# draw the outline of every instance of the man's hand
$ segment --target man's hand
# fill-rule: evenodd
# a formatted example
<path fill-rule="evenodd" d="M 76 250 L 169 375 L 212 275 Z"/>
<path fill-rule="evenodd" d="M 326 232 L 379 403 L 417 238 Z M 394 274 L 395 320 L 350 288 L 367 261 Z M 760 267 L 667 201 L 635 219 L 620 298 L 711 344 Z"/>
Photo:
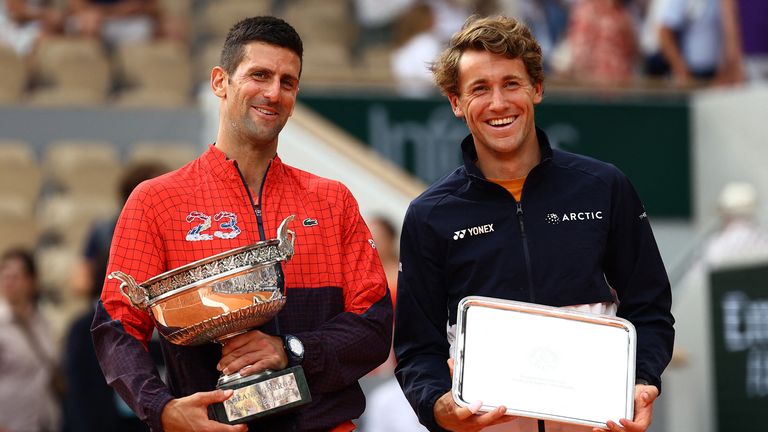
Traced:
<path fill-rule="evenodd" d="M 283 346 L 283 341 L 280 337 L 268 335 L 257 330 L 253 330 L 227 340 L 224 344 L 222 350 L 222 357 L 216 368 L 227 375 L 237 372 L 244 376 L 260 372 L 266 369 L 281 370 L 287 367 L 288 359 Z"/>
<path fill-rule="evenodd" d="M 645 432 L 649 427 L 652 421 L 653 405 L 659 394 L 658 388 L 652 385 L 645 385 L 639 384 L 635 386 L 635 401 L 634 418 L 632 422 L 627 419 L 620 419 L 620 425 L 612 421 L 607 421 L 608 430 L 612 432 Z M 599 432 L 605 429 L 594 429 L 593 432 Z"/>
<path fill-rule="evenodd" d="M 472 432 L 479 431 L 486 427 L 511 421 L 517 418 L 505 415 L 506 409 L 503 405 L 490 412 L 480 415 L 475 415 L 483 403 L 479 401 L 473 403 L 467 407 L 462 407 L 456 404 L 452 396 L 450 391 L 440 397 L 436 402 L 433 409 L 436 422 L 445 429 L 453 431 Z M 451 377 L 453 374 L 453 359 L 449 359 L 448 361 Z"/>
<path fill-rule="evenodd" d="M 472 432 L 479 431 L 486 427 L 515 420 L 515 417 L 505 415 L 506 408 L 501 406 L 490 412 L 480 415 L 475 415 L 482 403 L 478 401 L 467 407 L 461 407 L 455 403 L 450 391 L 439 398 L 436 402 L 434 408 L 435 419 L 439 425 L 445 429 L 453 431 Z"/>
<path fill-rule="evenodd" d="M 186 397 L 171 400 L 164 406 L 161 416 L 162 427 L 165 432 L 181 432 L 196 431 L 219 432 L 246 432 L 248 429 L 246 425 L 228 425 L 208 419 L 207 409 L 208 405 L 226 400 L 233 395 L 233 390 L 217 390 L 209 392 L 198 392 Z"/>

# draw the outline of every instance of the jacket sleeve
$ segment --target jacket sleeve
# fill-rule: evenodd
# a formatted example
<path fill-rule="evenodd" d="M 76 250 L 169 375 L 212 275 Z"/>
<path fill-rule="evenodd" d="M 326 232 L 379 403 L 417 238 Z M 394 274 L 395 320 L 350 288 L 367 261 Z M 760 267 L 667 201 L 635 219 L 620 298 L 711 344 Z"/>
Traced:
<path fill-rule="evenodd" d="M 146 422 L 154 432 L 162 430 L 160 417 L 165 404 L 173 398 L 168 388 L 162 381 L 147 348 L 154 326 L 150 316 L 146 312 L 133 307 L 120 292 L 117 279 L 105 279 L 101 299 L 97 305 L 91 330 L 95 351 L 106 380 L 126 402 L 142 421 Z M 133 277 L 138 283 L 164 271 L 165 258 L 159 232 L 153 218 L 148 191 L 140 185 L 129 198 L 118 220 L 112 241 L 107 274 L 119 270 Z"/>
<path fill-rule="evenodd" d="M 407 212 L 402 230 L 400 248 L 401 270 L 399 274 L 395 324 L 394 347 L 398 362 L 395 374 L 406 396 L 422 424 L 432 431 L 443 431 L 435 422 L 433 408 L 437 399 L 451 389 L 451 380 L 447 363 L 449 352 L 446 330 L 448 319 L 448 294 L 442 281 L 442 271 L 438 251 L 439 246 L 430 236 L 429 227 L 418 219 L 413 203 Z"/>
<path fill-rule="evenodd" d="M 392 305 L 383 268 L 367 227 L 359 212 L 357 202 L 346 188 L 342 187 L 343 214 L 337 222 L 342 225 L 340 241 L 341 263 L 344 303 L 344 311 L 323 324 L 315 331 L 295 333 L 305 346 L 305 356 L 302 366 L 313 391 L 325 393 L 341 390 L 353 385 L 362 377 L 386 360 L 391 349 L 392 327 Z"/>
<path fill-rule="evenodd" d="M 674 319 L 671 313 L 671 293 L 670 284 L 646 213 L 635 190 L 627 178 L 620 174 L 614 183 L 612 193 L 612 219 L 604 267 L 607 280 L 616 291 L 619 300 L 618 315 L 630 321 L 635 327 L 637 332 L 636 377 L 648 382 L 661 390 L 661 375 L 671 359 L 674 340 Z"/>

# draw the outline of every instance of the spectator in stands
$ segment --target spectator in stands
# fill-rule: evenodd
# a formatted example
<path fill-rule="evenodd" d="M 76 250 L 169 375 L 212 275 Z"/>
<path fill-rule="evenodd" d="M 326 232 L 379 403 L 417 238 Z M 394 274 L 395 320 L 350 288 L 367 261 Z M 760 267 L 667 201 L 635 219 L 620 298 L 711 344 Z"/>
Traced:
<path fill-rule="evenodd" d="M 381 44 L 387 44 L 391 42 L 393 37 L 393 27 L 398 17 L 406 10 L 410 7 L 414 0 L 392 0 L 388 1 L 372 0 L 354 0 L 353 5 L 354 15 L 359 28 L 359 33 L 353 47 L 353 53 L 357 59 L 361 57 L 363 52 L 370 46 Z"/>
<path fill-rule="evenodd" d="M 627 0 L 578 0 L 571 11 L 567 38 L 571 54 L 570 75 L 574 80 L 603 85 L 625 84 L 633 79 L 638 59 L 638 45 L 633 21 L 625 5 Z"/>
<path fill-rule="evenodd" d="M 61 32 L 63 19 L 63 14 L 54 7 L 50 6 L 46 0 L 5 0 L 0 2 L 0 45 L 7 45 L 11 47 L 21 56 L 29 55 L 34 49 L 39 39 Z"/>
<path fill-rule="evenodd" d="M 393 374 L 396 360 L 392 351 L 389 359 L 378 368 L 369 374 L 370 379 L 378 381 L 370 392 L 365 412 L 361 420 L 361 430 L 368 432 L 425 432 L 426 428 L 420 425 L 418 419 L 409 405 Z M 399 262 L 396 246 L 399 238 L 396 228 L 386 216 L 376 215 L 367 221 L 384 267 L 394 306 L 396 299 L 396 290 Z"/>
<path fill-rule="evenodd" d="M 368 225 L 373 239 L 376 245 L 378 254 L 384 268 L 393 303 L 396 301 L 396 288 L 398 273 L 398 266 L 399 260 L 397 252 L 397 244 L 399 237 L 394 224 L 387 217 L 380 215 L 372 216 L 368 221 Z"/>
<path fill-rule="evenodd" d="M 722 0 L 668 0 L 661 6 L 660 17 L 660 35 L 659 39 L 662 52 L 670 66 L 675 83 L 680 86 L 690 86 L 698 81 L 709 84 L 729 84 L 741 81 L 743 76 L 737 40 L 738 25 L 732 21 L 736 15 L 729 13 L 723 15 Z"/>
<path fill-rule="evenodd" d="M 559 65 L 552 64 L 562 60 L 553 58 L 564 51 L 564 41 L 572 3 L 577 0 L 497 0 L 499 10 L 504 16 L 516 17 L 526 23 L 541 46 L 545 69 L 552 67 L 557 69 Z"/>
<path fill-rule="evenodd" d="M 440 40 L 447 42 L 456 31 L 460 29 L 466 17 L 475 12 L 480 4 L 481 0 L 425 0 L 425 2 L 431 6 L 435 17 L 435 29 Z"/>
<path fill-rule="evenodd" d="M 703 262 L 709 267 L 754 260 L 758 258 L 768 258 L 768 231 L 759 225 L 757 218 L 757 190 L 753 184 L 745 182 L 731 182 L 726 185 L 721 192 L 718 199 L 718 208 L 722 224 L 720 229 L 707 243 L 704 249 Z"/>
<path fill-rule="evenodd" d="M 434 60 L 441 50 L 442 44 L 435 28 L 435 17 L 432 7 L 425 3 L 418 3 L 403 14 L 396 27 L 395 38 L 396 49 L 392 52 L 391 63 L 392 72 L 396 82 L 399 94 L 404 97 L 424 97 L 436 93 L 436 88 L 433 83 L 429 69 L 429 64 Z"/>
<path fill-rule="evenodd" d="M 639 38 L 639 44 L 642 57 L 642 72 L 646 77 L 657 78 L 661 78 L 667 76 L 671 70 L 665 57 L 661 51 L 660 40 L 660 13 L 663 5 L 666 0 L 644 0 L 642 3 L 641 13 L 638 21 L 641 22 Z"/>
<path fill-rule="evenodd" d="M 123 432 L 148 430 L 145 424 L 138 419 L 107 384 L 99 366 L 91 340 L 90 327 L 94 314 L 92 307 L 87 312 L 74 321 L 68 332 L 65 351 L 64 366 L 68 384 L 64 407 L 65 432 L 91 432 L 110 431 Z M 88 296 L 93 304 L 98 300 L 105 277 L 111 242 L 118 214 L 109 219 L 96 223 L 90 232 L 74 286 L 75 291 Z M 137 164 L 127 169 L 120 182 L 120 192 L 123 203 L 127 200 L 130 194 L 139 183 L 167 172 L 168 168 L 158 163 L 147 162 Z"/>
<path fill-rule="evenodd" d="M 4 253 L 0 259 L 0 402 L 0 430 L 11 432 L 22 431 L 50 432 L 58 430 L 60 414 L 53 385 L 56 374 L 56 354 L 50 329 L 46 320 L 39 311 L 37 301 L 38 295 L 37 272 L 35 261 L 31 253 L 22 249 L 12 249 Z"/>
<path fill-rule="evenodd" d="M 710 272 L 724 266 L 745 265 L 768 262 L 768 230 L 759 224 L 757 216 L 758 202 L 757 190 L 753 184 L 746 182 L 730 182 L 723 187 L 717 199 L 717 206 L 720 226 L 705 239 L 701 247 L 694 251 L 692 263 L 678 283 L 678 291 L 682 293 L 692 292 L 696 295 L 709 295 Z"/>
<path fill-rule="evenodd" d="M 396 228 L 389 219 L 381 215 L 377 215 L 368 220 L 368 225 L 386 276 L 387 282 L 390 292 L 393 308 L 396 302 L 397 283 L 399 264 L 399 259 L 396 246 L 398 239 Z M 390 349 L 390 354 L 386 361 L 368 374 L 367 376 L 376 379 L 385 379 L 393 377 L 393 373 L 396 363 L 394 352 Z"/>
<path fill-rule="evenodd" d="M 768 81 L 768 24 L 768 1 L 762 0 L 723 0 L 723 8 L 724 14 L 734 14 L 733 22 L 737 23 L 740 31 L 737 35 L 740 40 L 741 52 L 744 58 L 745 76 L 752 81 Z"/>
<path fill-rule="evenodd" d="M 88 37 L 101 39 L 110 46 L 118 46 L 122 44 L 148 41 L 153 37 L 156 31 L 158 12 L 158 0 L 70 0 L 69 6 L 72 12 L 68 25 L 68 32 Z"/>

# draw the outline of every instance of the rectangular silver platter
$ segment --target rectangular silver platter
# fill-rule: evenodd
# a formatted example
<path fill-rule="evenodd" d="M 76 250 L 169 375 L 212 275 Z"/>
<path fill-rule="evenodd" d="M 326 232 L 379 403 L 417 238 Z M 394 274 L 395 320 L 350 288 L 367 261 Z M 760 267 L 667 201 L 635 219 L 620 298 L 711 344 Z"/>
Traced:
<path fill-rule="evenodd" d="M 467 406 L 476 401 L 483 401 L 480 411 L 490 411 L 502 405 L 508 408 L 506 414 L 604 428 L 608 419 L 617 422 L 621 418 L 633 419 L 634 399 L 636 333 L 633 325 L 624 319 L 520 302 L 475 296 L 462 299 L 458 308 L 456 351 L 452 388 L 452 395 L 458 405 Z"/>

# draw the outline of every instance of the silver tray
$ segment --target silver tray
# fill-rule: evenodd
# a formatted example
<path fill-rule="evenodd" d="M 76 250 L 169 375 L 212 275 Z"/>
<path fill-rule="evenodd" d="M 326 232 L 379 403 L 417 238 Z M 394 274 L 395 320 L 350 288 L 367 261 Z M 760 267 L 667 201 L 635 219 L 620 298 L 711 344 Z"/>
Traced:
<path fill-rule="evenodd" d="M 520 302 L 475 296 L 462 299 L 458 308 L 456 351 L 452 388 L 452 395 L 458 405 L 467 406 L 476 401 L 483 401 L 480 411 L 489 412 L 502 405 L 508 408 L 506 414 L 602 428 L 606 428 L 607 420 L 617 421 L 621 418 L 633 419 L 634 399 L 636 333 L 633 325 L 624 319 Z"/>

